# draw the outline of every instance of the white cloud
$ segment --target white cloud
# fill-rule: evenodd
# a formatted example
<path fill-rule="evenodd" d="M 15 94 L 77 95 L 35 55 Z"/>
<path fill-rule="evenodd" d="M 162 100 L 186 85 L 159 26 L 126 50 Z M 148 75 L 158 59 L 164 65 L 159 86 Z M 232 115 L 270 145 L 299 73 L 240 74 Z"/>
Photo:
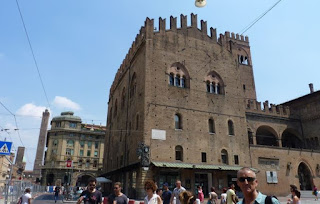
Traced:
<path fill-rule="evenodd" d="M 60 96 L 56 96 L 53 102 L 53 105 L 59 108 L 68 108 L 74 110 L 79 110 L 81 109 L 80 105 L 65 97 Z"/>
<path fill-rule="evenodd" d="M 42 113 L 45 111 L 46 107 L 42 106 L 37 106 L 31 103 L 30 103 L 23 105 L 17 112 L 16 111 L 17 115 L 27 116 L 42 117 Z"/>

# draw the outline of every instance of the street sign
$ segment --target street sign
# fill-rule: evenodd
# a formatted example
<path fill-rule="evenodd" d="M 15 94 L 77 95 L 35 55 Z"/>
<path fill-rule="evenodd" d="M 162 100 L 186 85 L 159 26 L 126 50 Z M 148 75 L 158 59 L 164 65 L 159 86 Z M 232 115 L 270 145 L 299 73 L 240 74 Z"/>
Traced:
<path fill-rule="evenodd" d="M 0 141 L 0 155 L 10 155 L 11 150 L 12 142 Z"/>

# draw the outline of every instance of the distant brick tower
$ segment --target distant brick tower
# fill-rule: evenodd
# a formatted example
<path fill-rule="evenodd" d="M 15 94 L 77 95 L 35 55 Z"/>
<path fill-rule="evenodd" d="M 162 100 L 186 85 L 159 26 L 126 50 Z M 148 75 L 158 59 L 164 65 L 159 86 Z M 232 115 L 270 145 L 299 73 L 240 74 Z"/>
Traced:
<path fill-rule="evenodd" d="M 40 131 L 38 142 L 36 155 L 34 165 L 33 171 L 34 179 L 36 179 L 37 182 L 39 182 L 41 178 L 41 167 L 43 164 L 44 156 L 44 152 L 46 143 L 47 133 L 48 123 L 50 114 L 47 109 L 43 113 Z"/>
<path fill-rule="evenodd" d="M 15 164 L 18 165 L 20 168 L 23 163 L 23 159 L 25 150 L 25 147 L 23 147 L 19 146 L 18 148 Z"/>

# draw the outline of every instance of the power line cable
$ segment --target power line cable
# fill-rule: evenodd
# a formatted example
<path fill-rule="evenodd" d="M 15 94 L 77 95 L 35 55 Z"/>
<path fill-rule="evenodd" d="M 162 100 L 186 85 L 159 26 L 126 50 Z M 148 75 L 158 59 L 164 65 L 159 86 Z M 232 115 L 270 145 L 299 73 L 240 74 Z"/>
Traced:
<path fill-rule="evenodd" d="M 14 118 L 16 127 L 15 131 L 17 131 L 19 138 L 20 141 L 22 145 L 22 146 L 26 147 L 25 146 L 21 138 L 21 135 L 20 134 L 18 125 L 15 114 L 14 114 L 0 101 L 1 106 L 5 108 Z M 28 153 L 26 150 L 26 155 L 28 160 L 30 161 L 29 158 Z M 10 135 L 11 140 L 13 141 L 11 137 Z"/>
<path fill-rule="evenodd" d="M 16 2 L 19 12 L 20 16 L 24 29 L 29 45 L 33 58 L 35 64 L 39 77 L 42 87 L 43 90 L 48 104 L 49 109 L 50 107 L 50 105 L 47 95 L 43 81 L 40 73 L 37 61 L 35 57 L 35 56 L 31 43 L 26 27 L 20 8 L 18 1 L 19 0 L 16 0 Z"/>
<path fill-rule="evenodd" d="M 279 4 L 277 3 L 279 3 L 283 0 L 279 0 L 271 7 L 258 17 L 252 22 L 243 29 L 242 30 L 240 33 L 241 33 L 242 36 L 246 31 L 247 31 L 253 26 L 262 18 L 269 12 L 277 5 Z"/>

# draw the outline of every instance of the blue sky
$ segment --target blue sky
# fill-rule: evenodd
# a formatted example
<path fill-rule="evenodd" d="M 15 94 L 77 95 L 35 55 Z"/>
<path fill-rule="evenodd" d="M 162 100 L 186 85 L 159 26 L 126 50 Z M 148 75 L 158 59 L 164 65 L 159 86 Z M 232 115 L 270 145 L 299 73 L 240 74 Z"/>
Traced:
<path fill-rule="evenodd" d="M 219 34 L 228 31 L 238 33 L 251 22 L 274 4 L 278 0 L 231 0 L 227 1 L 207 0 L 206 8 L 196 8 L 193 0 L 155 0 L 151 1 L 133 0 L 112 1 L 64 0 L 45 1 L 41 0 L 19 0 L 20 6 L 47 93 L 50 105 L 51 116 L 58 116 L 61 111 L 72 110 L 87 123 L 106 124 L 109 90 L 116 72 L 144 21 L 146 17 L 154 18 L 157 27 L 159 17 L 169 19 L 170 15 L 177 17 L 181 14 L 188 15 L 188 21 L 192 12 L 198 15 L 198 22 L 202 19 L 208 22 L 208 26 L 216 28 Z M 320 6 L 320 1 L 316 0 L 301 1 L 297 0 L 282 0 L 278 5 L 245 34 L 249 36 L 258 100 L 277 104 L 309 93 L 308 83 L 314 83 L 315 90 L 319 90 L 320 84 L 319 80 L 320 72 L 317 63 L 320 53 L 320 42 L 317 38 L 320 31 L 319 23 L 320 17 L 318 10 Z M 15 1 L 9 0 L 1 0 L 0 7 L 0 101 L 5 104 L 10 111 L 17 115 L 17 120 L 23 142 L 27 149 L 27 169 L 32 169 L 41 119 L 41 112 L 49 106 L 44 95 Z M 0 126 L 9 130 L 0 132 L 0 139 L 13 140 L 15 147 L 21 146 L 17 132 L 13 130 L 15 126 L 14 120 L 5 109 L 0 106 Z"/>

